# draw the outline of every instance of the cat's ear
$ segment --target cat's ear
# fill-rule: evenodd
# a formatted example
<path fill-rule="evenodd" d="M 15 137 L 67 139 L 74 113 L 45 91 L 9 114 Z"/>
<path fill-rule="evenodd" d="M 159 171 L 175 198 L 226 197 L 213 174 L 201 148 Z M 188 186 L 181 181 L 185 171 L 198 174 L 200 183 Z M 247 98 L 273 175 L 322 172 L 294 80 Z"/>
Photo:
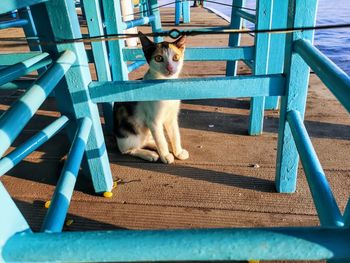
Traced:
<path fill-rule="evenodd" d="M 182 50 L 185 48 L 186 37 L 187 36 L 183 35 L 174 42 L 173 43 L 176 47 Z"/>
<path fill-rule="evenodd" d="M 146 59 L 148 63 L 150 62 L 152 55 L 156 48 L 156 44 L 153 42 L 145 35 L 140 31 L 138 33 L 140 41 L 141 41 L 142 48 Z"/>

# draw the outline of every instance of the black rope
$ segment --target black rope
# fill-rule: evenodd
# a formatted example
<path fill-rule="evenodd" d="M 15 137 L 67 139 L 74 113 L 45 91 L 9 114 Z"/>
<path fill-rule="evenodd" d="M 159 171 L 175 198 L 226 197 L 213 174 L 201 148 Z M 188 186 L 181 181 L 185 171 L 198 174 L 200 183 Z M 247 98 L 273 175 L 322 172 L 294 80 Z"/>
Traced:
<path fill-rule="evenodd" d="M 285 28 L 271 29 L 258 29 L 254 30 L 244 29 L 231 29 L 228 27 L 202 29 L 190 30 L 182 30 L 174 29 L 167 31 L 156 32 L 150 33 L 145 33 L 146 36 L 153 37 L 169 37 L 175 39 L 181 36 L 195 36 L 202 35 L 225 34 L 260 34 L 262 33 L 277 34 L 299 32 L 313 30 L 339 29 L 342 28 L 350 28 L 350 22 L 345 24 L 336 24 L 324 25 L 305 27 Z M 119 34 L 109 34 L 98 36 L 90 37 L 86 37 L 71 39 L 58 39 L 54 41 L 44 41 L 42 40 L 38 43 L 39 37 L 28 37 L 0 38 L 0 41 L 7 42 L 28 42 L 32 45 L 38 44 L 43 45 L 58 44 L 74 43 L 79 42 L 87 42 L 110 41 L 131 38 L 138 37 L 138 34 L 126 33 Z"/>

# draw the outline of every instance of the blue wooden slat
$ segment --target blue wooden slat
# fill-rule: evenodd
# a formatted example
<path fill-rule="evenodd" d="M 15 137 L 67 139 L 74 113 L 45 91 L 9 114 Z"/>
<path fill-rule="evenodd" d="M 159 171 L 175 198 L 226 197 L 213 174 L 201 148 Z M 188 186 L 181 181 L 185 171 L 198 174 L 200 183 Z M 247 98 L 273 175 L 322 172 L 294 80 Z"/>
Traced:
<path fill-rule="evenodd" d="M 248 12 L 241 9 L 235 9 L 235 15 L 236 15 L 254 24 L 257 22 L 256 16 L 254 14 L 248 13 Z"/>
<path fill-rule="evenodd" d="M 5 84 L 0 86 L 0 90 L 3 89 L 27 89 L 33 85 L 34 80 L 29 80 L 23 79 L 25 80 L 20 80 L 9 82 Z"/>
<path fill-rule="evenodd" d="M 43 223 L 41 231 L 56 232 L 61 232 L 62 230 L 71 199 L 78 174 L 81 162 L 84 152 L 85 148 L 91 129 L 92 123 L 90 119 L 85 117 L 85 118 L 78 120 L 79 124 L 66 161 L 61 173 L 61 174 L 51 201 L 49 209 Z"/>
<path fill-rule="evenodd" d="M 345 263 L 350 257 L 350 229 L 321 229 L 317 227 L 301 227 L 297 228 L 267 228 L 245 229 L 203 229 L 181 230 L 131 230 L 49 233 L 43 233 L 16 235 L 8 241 L 2 254 L 6 261 L 65 261 L 107 262 L 132 262 L 174 261 L 235 260 L 262 259 L 271 260 L 279 259 L 290 260 L 308 260 L 343 259 Z"/>
<path fill-rule="evenodd" d="M 17 63 L 22 62 L 25 60 L 32 58 L 41 54 L 43 53 L 38 51 L 34 51 L 32 52 L 14 53 L 12 53 L 0 54 L 0 65 L 3 66 L 13 65 Z"/>
<path fill-rule="evenodd" d="M 310 41 L 300 39 L 294 42 L 294 49 L 306 62 L 342 104 L 350 113 L 350 78 L 347 74 L 315 47 L 311 43 Z"/>
<path fill-rule="evenodd" d="M 241 29 L 242 27 L 242 20 L 239 16 L 235 15 L 236 7 L 240 7 L 244 6 L 245 2 L 246 1 L 240 0 L 232 0 L 232 6 L 230 28 L 233 29 Z M 226 65 L 226 75 L 229 76 L 235 76 L 237 73 L 237 62 L 235 61 L 228 61 Z M 229 39 L 228 46 L 231 47 L 235 47 L 239 46 L 241 37 L 241 34 L 231 34 L 229 35 Z M 226 56 L 229 57 L 231 56 Z"/>
<path fill-rule="evenodd" d="M 0 212 L 1 210 L 0 217 L 0 245 L 2 250 L 7 240 L 17 233 L 21 233 L 25 231 L 27 232 L 31 232 L 30 227 L 21 213 L 18 209 L 16 205 L 13 201 L 10 196 L 1 182 L 0 183 Z M 2 252 L 1 250 L 0 260 L 3 261 Z"/>
<path fill-rule="evenodd" d="M 62 116 L 41 131 L 26 141 L 0 160 L 0 176 L 4 175 L 7 172 L 11 169 L 22 160 L 38 148 L 44 143 L 46 142 L 66 126 L 69 120 L 66 116 Z"/>
<path fill-rule="evenodd" d="M 268 71 L 269 74 L 279 74 L 283 72 L 284 60 L 285 42 L 286 34 L 271 34 L 270 39 L 270 50 L 274 52 L 269 52 L 269 56 Z M 288 1 L 273 1 L 272 25 L 272 29 L 285 28 L 287 27 L 287 19 L 288 5 Z M 279 106 L 279 97 L 265 97 L 265 110 L 277 110 Z"/>
<path fill-rule="evenodd" d="M 221 98 L 246 97 L 257 96 L 284 95 L 284 77 L 280 75 L 272 75 L 270 76 L 257 76 L 253 77 L 249 76 L 235 77 L 199 78 L 168 80 L 138 81 L 116 82 L 92 82 L 89 86 L 90 95 L 93 102 L 98 103 L 107 101 L 142 101 L 155 100 L 178 99 L 190 99 Z M 81 102 L 86 102 L 81 93 L 73 94 L 73 96 L 79 97 Z M 219 86 L 220 89 L 214 88 Z"/>
<path fill-rule="evenodd" d="M 225 61 L 246 60 L 250 60 L 254 58 L 254 47 L 238 47 L 234 48 L 228 47 L 224 47 L 220 48 L 216 47 L 196 47 L 194 48 L 190 47 L 186 48 L 185 55 L 185 61 Z M 124 57 L 124 61 L 136 61 L 145 60 L 143 52 L 141 48 L 124 48 L 123 51 Z"/>
<path fill-rule="evenodd" d="M 0 141 L 2 142 L 0 145 L 0 156 L 2 156 L 11 144 L 38 109 L 44 101 L 71 66 L 75 60 L 75 54 L 70 51 L 65 51 L 49 70 L 37 80 L 31 88 L 27 90 L 25 94 L 6 111 L 0 118 Z"/>
<path fill-rule="evenodd" d="M 54 54 L 66 49 L 70 49 L 76 54 L 77 58 L 76 62 L 66 74 L 55 92 L 58 107 L 62 114 L 67 116 L 71 119 L 77 119 L 87 117 L 93 121 L 91 133 L 86 147 L 85 156 L 85 160 L 82 165 L 83 171 L 86 176 L 91 176 L 95 191 L 100 192 L 111 191 L 113 183 L 100 120 L 99 112 L 97 106 L 89 101 L 83 104 L 77 104 L 75 100 L 71 95 L 72 93 L 79 92 L 86 98 L 89 96 L 87 86 L 91 81 L 91 77 L 83 43 L 66 43 L 68 44 L 48 45 L 42 47 Z M 43 40 L 50 41 L 55 38 L 62 39 L 70 39 L 81 38 L 80 26 L 73 1 L 60 0 L 57 4 L 52 0 L 44 5 L 33 6 L 31 9 L 33 13 L 39 36 L 43 37 Z M 69 137 L 72 141 L 75 131 L 74 127 L 69 127 L 73 129 L 67 129 Z M 46 23 L 50 20 L 50 24 Z"/>
<path fill-rule="evenodd" d="M 142 17 L 138 19 L 131 20 L 123 22 L 122 25 L 122 29 L 128 29 L 142 25 L 145 25 L 154 21 L 155 18 L 154 15 L 149 15 L 151 16 Z"/>
<path fill-rule="evenodd" d="M 128 66 L 128 72 L 131 72 L 146 64 L 146 61 L 137 61 L 133 63 L 129 65 Z"/>
<path fill-rule="evenodd" d="M 148 0 L 149 14 L 149 15 L 153 15 L 155 18 L 153 22 L 151 22 L 152 32 L 160 32 L 162 29 L 161 21 L 160 12 L 158 5 L 158 1 L 156 0 Z M 158 43 L 163 41 L 163 37 L 154 37 L 154 41 Z"/>
<path fill-rule="evenodd" d="M 298 54 L 293 53 L 293 42 L 298 39 L 302 38 L 312 40 L 314 31 L 305 31 L 303 32 L 297 32 L 287 35 L 286 42 L 285 72 L 283 73 L 287 76 L 286 89 L 286 96 L 281 99 L 281 105 L 279 127 L 279 132 L 277 152 L 276 171 L 276 188 L 278 192 L 290 193 L 296 191 L 296 185 L 298 166 L 298 155 L 296 147 L 293 140 L 290 128 L 286 120 L 287 111 L 296 110 L 300 112 L 302 117 L 304 116 L 309 76 L 309 67 Z M 294 0 L 289 2 L 288 10 L 295 10 L 295 14 L 292 12 L 288 12 L 288 27 L 297 27 L 314 26 L 316 19 L 317 0 Z"/>
<path fill-rule="evenodd" d="M 258 75 L 267 74 L 268 70 L 268 60 L 270 49 L 270 34 L 265 33 L 263 34 L 256 34 L 255 39 L 255 62 L 253 70 L 253 74 Z M 248 132 L 251 135 L 258 135 L 262 133 L 263 129 L 264 109 L 265 101 L 265 97 L 255 97 L 251 99 L 250 108 L 250 118 Z M 255 26 L 256 30 L 265 29 L 270 29 L 272 21 L 272 9 L 273 1 L 269 0 L 258 0 L 257 3 L 257 12 L 256 10 L 257 22 Z"/>
<path fill-rule="evenodd" d="M 190 23 L 190 2 L 189 0 L 186 0 L 182 1 L 182 9 L 183 19 L 183 23 Z"/>
<path fill-rule="evenodd" d="M 182 4 L 181 0 L 177 0 L 175 3 L 175 25 L 177 25 L 177 27 L 180 23 L 180 21 L 182 17 Z"/>
<path fill-rule="evenodd" d="M 344 224 L 342 216 L 321 165 L 305 127 L 301 116 L 299 112 L 292 110 L 287 113 L 287 119 L 291 129 L 292 133 L 305 173 L 318 215 L 322 226 L 331 227 L 342 227 Z"/>
<path fill-rule="evenodd" d="M 22 27 L 28 24 L 28 21 L 24 19 L 17 19 L 13 20 L 0 22 L 0 30 L 3 29 L 17 27 Z"/>
<path fill-rule="evenodd" d="M 51 63 L 51 60 L 48 53 L 42 53 L 38 55 L 21 62 L 15 64 L 2 69 L 0 69 L 0 85 L 2 85 L 6 83 L 16 79 L 27 74 L 47 65 Z"/>
<path fill-rule="evenodd" d="M 91 37 L 104 35 L 104 31 L 102 18 L 101 13 L 102 9 L 100 5 L 100 0 L 85 0 L 81 3 L 84 3 L 85 9 L 84 9 L 89 32 L 89 36 Z M 93 56 L 98 80 L 103 81 L 107 81 L 112 80 L 110 67 L 108 59 L 107 49 L 106 42 L 102 41 L 92 42 L 91 44 L 93 52 Z M 111 134 L 113 127 L 113 103 L 105 103 L 102 105 L 103 109 L 103 116 L 104 114 L 106 132 Z"/>
<path fill-rule="evenodd" d="M 43 3 L 49 0 L 22 0 L 18 1 L 8 0 L 1 0 L 0 10 L 0 14 L 8 13 L 9 12 L 18 9 L 36 4 Z"/>

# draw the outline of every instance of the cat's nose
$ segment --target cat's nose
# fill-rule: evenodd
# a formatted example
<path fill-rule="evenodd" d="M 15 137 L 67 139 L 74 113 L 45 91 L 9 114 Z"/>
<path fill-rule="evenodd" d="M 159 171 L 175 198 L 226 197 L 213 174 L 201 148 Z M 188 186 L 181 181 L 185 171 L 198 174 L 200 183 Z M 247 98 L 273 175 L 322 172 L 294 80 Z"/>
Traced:
<path fill-rule="evenodd" d="M 174 67 L 172 65 L 168 64 L 166 68 L 169 72 L 173 72 L 174 71 Z"/>

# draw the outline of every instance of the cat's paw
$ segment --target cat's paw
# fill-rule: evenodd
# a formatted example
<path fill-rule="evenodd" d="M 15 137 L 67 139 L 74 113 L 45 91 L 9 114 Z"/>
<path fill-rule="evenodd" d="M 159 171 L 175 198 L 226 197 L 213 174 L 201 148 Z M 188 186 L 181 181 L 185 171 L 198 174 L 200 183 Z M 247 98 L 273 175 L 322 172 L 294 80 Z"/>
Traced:
<path fill-rule="evenodd" d="M 145 156 L 145 159 L 148 161 L 152 162 L 156 162 L 159 158 L 159 157 L 158 153 L 154 152 L 149 151 L 151 152 Z"/>
<path fill-rule="evenodd" d="M 189 154 L 187 150 L 183 149 L 181 149 L 183 150 L 179 153 L 175 155 L 176 158 L 180 160 L 185 160 L 189 158 Z"/>
<path fill-rule="evenodd" d="M 170 153 L 164 156 L 160 156 L 161 161 L 166 164 L 170 164 L 174 162 L 174 158 L 173 154 Z"/>

